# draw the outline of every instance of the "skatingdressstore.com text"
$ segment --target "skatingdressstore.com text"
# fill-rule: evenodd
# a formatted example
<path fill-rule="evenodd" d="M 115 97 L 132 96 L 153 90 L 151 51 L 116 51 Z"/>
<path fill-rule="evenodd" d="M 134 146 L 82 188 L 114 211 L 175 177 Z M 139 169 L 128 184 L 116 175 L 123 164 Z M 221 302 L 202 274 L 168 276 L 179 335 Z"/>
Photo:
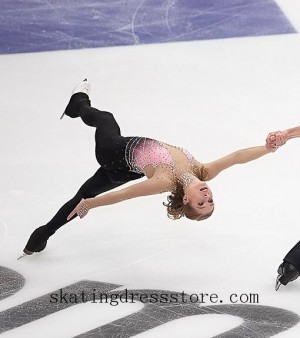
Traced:
<path fill-rule="evenodd" d="M 91 292 L 87 292 L 83 290 L 76 293 L 70 293 L 66 292 L 62 289 L 59 289 L 59 292 L 50 294 L 50 303 L 84 303 L 88 302 L 95 303 L 104 303 L 109 304 L 112 306 L 116 306 L 120 303 L 134 303 L 138 302 L 156 304 L 158 303 L 163 304 L 186 304 L 184 303 L 214 304 L 223 303 L 223 300 L 216 294 L 200 293 L 186 294 L 184 291 L 180 293 L 154 293 L 146 294 L 133 292 L 129 292 L 126 288 L 122 293 L 105 293 L 99 292 L 95 289 Z M 226 298 L 226 303 L 237 304 L 259 304 L 259 294 L 253 293 L 244 293 L 240 294 L 232 293 Z"/>

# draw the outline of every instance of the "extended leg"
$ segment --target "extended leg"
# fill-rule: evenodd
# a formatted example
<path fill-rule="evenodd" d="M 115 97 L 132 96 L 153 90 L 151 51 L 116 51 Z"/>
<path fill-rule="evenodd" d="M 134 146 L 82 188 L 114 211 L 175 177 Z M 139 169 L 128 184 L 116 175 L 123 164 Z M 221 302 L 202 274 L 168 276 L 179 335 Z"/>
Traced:
<path fill-rule="evenodd" d="M 90 126 L 95 127 L 99 130 L 98 134 L 104 134 L 111 138 L 120 137 L 120 129 L 112 114 L 108 112 L 99 110 L 91 107 L 91 103 L 88 96 L 89 92 L 89 85 L 87 81 L 83 81 L 74 89 L 75 93 L 71 97 L 69 102 L 65 110 L 64 114 L 72 118 L 81 117 L 84 123 Z"/>
<path fill-rule="evenodd" d="M 45 248 L 48 238 L 56 232 L 60 227 L 69 222 L 67 221 L 67 217 L 80 201 L 83 198 L 90 198 L 119 186 L 124 183 L 119 182 L 119 183 L 112 182 L 109 176 L 107 171 L 102 168 L 100 168 L 94 175 L 83 184 L 75 196 L 61 207 L 54 217 L 50 220 L 47 224 L 40 227 L 35 230 L 30 237 L 25 247 L 24 252 L 28 254 L 41 251 Z M 75 218 L 75 215 L 71 220 Z"/>
<path fill-rule="evenodd" d="M 116 170 L 121 170 L 128 171 L 128 167 L 125 158 L 125 153 L 126 145 L 130 138 L 121 136 L 120 128 L 112 113 L 105 111 L 99 110 L 90 106 L 90 102 L 88 96 L 84 93 L 77 93 L 72 96 L 70 101 L 66 110 L 81 118 L 86 125 L 96 128 L 95 134 L 96 148 L 96 156 L 97 160 L 101 166 L 112 171 Z"/>

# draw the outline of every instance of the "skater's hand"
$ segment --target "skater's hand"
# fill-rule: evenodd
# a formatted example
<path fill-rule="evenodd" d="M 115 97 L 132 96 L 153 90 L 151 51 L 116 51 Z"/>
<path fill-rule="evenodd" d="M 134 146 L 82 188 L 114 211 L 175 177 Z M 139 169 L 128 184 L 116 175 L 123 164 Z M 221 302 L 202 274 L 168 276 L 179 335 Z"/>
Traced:
<path fill-rule="evenodd" d="M 82 199 L 78 205 L 75 208 L 69 215 L 67 218 L 68 221 L 75 215 L 77 214 L 80 218 L 82 218 L 86 216 L 90 208 L 88 203 L 87 200 L 83 199 Z"/>
<path fill-rule="evenodd" d="M 266 148 L 272 151 L 276 151 L 279 147 L 285 144 L 288 139 L 288 135 L 286 131 L 275 131 L 277 132 L 272 132 L 268 134 L 266 141 Z"/>

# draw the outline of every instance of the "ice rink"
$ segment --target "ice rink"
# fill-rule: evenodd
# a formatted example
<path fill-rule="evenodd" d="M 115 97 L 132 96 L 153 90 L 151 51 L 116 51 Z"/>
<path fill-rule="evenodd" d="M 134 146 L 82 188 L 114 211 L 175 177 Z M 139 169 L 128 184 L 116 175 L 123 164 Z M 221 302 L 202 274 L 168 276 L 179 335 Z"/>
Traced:
<path fill-rule="evenodd" d="M 49 241 L 45 251 L 17 261 L 32 231 L 50 220 L 57 211 L 99 167 L 94 154 L 94 130 L 78 119 L 60 118 L 75 84 L 87 77 L 91 83 L 92 106 L 114 113 L 124 135 L 146 136 L 188 149 L 201 163 L 209 162 L 241 148 L 263 145 L 269 132 L 300 125 L 300 2 L 296 0 L 265 1 L 156 1 L 28 1 L 4 0 L 0 10 L 0 72 L 1 76 L 0 147 L 1 154 L 0 211 L 0 338 L 132 337 L 242 338 L 255 337 L 300 337 L 300 279 L 275 292 L 274 288 L 278 267 L 285 255 L 300 239 L 299 201 L 300 181 L 300 139 L 291 140 L 277 151 L 253 162 L 232 167 L 208 183 L 214 194 L 215 212 L 208 220 L 196 222 L 185 219 L 175 221 L 168 219 L 163 203 L 168 194 L 140 198 L 92 210 L 83 220 L 77 219 L 62 227 Z M 100 293 L 107 296 L 107 303 L 99 301 Z M 137 294 L 129 301 L 131 293 Z"/>

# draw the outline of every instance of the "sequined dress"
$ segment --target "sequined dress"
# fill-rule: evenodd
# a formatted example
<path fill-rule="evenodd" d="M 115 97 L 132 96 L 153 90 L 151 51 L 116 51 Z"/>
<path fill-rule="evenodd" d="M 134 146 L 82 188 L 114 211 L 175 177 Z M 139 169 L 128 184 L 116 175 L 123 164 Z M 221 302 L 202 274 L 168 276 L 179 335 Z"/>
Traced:
<path fill-rule="evenodd" d="M 153 139 L 142 137 L 133 137 L 127 144 L 125 152 L 125 158 L 130 171 L 141 174 L 146 174 L 144 169 L 148 164 L 155 168 L 160 165 L 167 165 L 174 171 L 176 167 L 173 159 L 171 155 L 166 146 L 171 146 L 161 142 Z M 189 166 L 192 167 L 195 165 L 196 161 L 194 158 L 186 149 L 176 146 L 175 148 L 179 149 L 186 157 L 188 161 Z"/>

